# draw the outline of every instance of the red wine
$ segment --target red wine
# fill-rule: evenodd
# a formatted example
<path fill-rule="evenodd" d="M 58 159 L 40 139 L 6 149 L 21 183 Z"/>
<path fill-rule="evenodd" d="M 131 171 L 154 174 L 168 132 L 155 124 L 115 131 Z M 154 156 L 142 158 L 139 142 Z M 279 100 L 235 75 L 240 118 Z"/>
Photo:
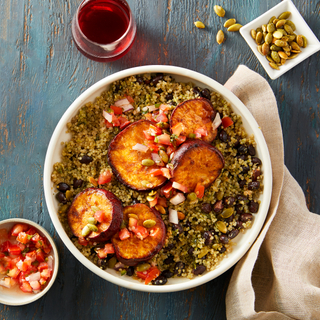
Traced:
<path fill-rule="evenodd" d="M 122 37 L 127 30 L 129 25 L 129 18 L 127 8 L 123 5 L 121 1 L 113 0 L 98 0 L 91 2 L 89 2 L 80 9 L 78 16 L 78 20 L 79 26 L 84 35 L 91 41 L 101 44 L 110 44 Z"/>

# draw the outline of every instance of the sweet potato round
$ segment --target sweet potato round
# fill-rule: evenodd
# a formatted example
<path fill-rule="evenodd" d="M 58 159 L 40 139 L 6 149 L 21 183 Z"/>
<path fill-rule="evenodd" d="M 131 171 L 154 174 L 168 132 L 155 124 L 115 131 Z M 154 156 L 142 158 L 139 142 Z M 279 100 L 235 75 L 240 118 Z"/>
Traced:
<path fill-rule="evenodd" d="M 166 233 L 165 225 L 158 211 L 153 208 L 150 208 L 144 204 L 136 204 L 124 208 L 123 212 L 124 216 L 124 221 L 128 222 L 129 219 L 128 214 L 134 214 L 138 216 L 138 226 L 142 226 L 145 220 L 151 219 L 157 222 L 153 228 L 159 228 L 159 232 L 153 237 L 149 236 L 142 240 L 133 235 L 129 238 L 124 240 L 120 240 L 119 233 L 115 234 L 112 238 L 112 242 L 114 246 L 116 255 L 119 261 L 130 266 L 134 266 L 141 262 L 149 260 L 160 251 L 164 244 Z"/>
<path fill-rule="evenodd" d="M 132 189 L 140 191 L 153 189 L 161 186 L 168 180 L 163 176 L 151 176 L 149 169 L 160 168 L 156 165 L 148 167 L 142 165 L 142 159 L 151 159 L 151 155 L 152 151 L 150 149 L 146 152 L 131 150 L 137 143 L 142 144 L 145 142 L 145 134 L 142 132 L 149 129 L 150 125 L 154 125 L 151 121 L 145 120 L 140 120 L 131 124 L 118 134 L 110 143 L 108 151 L 108 161 L 114 174 L 121 183 Z M 146 181 L 150 184 L 150 188 L 143 183 Z"/>
<path fill-rule="evenodd" d="M 210 101 L 204 98 L 194 99 L 188 100 L 179 104 L 174 110 L 171 117 L 170 124 L 171 128 L 175 126 L 176 124 L 181 123 L 184 125 L 185 129 L 180 134 L 188 137 L 188 135 L 194 133 L 196 129 L 202 128 L 206 128 L 208 135 L 202 138 L 203 141 L 210 142 L 214 140 L 217 135 L 217 129 L 213 129 L 212 123 L 216 115 L 216 112 L 213 107 Z"/>
<path fill-rule="evenodd" d="M 106 241 L 112 237 L 115 233 L 119 231 L 123 216 L 123 211 L 121 202 L 114 194 L 104 189 L 92 188 L 88 188 L 78 194 L 74 199 L 68 211 L 68 222 L 72 232 L 77 237 L 82 237 L 82 230 L 88 223 L 88 218 L 93 217 L 95 212 L 92 207 L 97 208 L 105 213 L 105 218 L 103 222 L 97 224 L 98 232 L 91 232 L 87 238 L 99 242 Z"/>
<path fill-rule="evenodd" d="M 201 140 L 188 140 L 176 151 L 171 162 L 173 166 L 172 173 L 172 181 L 179 183 L 188 188 L 188 192 L 193 192 L 198 182 L 199 183 L 206 187 L 210 186 L 220 174 L 224 166 L 224 159 L 220 151 L 213 146 Z"/>

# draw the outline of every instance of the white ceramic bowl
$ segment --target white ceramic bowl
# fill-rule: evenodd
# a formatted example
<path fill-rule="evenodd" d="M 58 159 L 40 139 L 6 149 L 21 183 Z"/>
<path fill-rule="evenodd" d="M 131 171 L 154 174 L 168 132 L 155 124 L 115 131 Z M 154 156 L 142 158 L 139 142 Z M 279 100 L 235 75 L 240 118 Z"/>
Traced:
<path fill-rule="evenodd" d="M 45 161 L 44 172 L 44 185 L 45 197 L 50 216 L 55 227 L 62 240 L 74 256 L 85 266 L 99 276 L 115 284 L 128 288 L 141 291 L 154 292 L 170 292 L 188 289 L 205 283 L 217 277 L 233 266 L 247 251 L 255 240 L 261 229 L 265 220 L 269 206 L 272 187 L 272 175 L 271 164 L 269 154 L 265 140 L 259 127 L 255 120 L 249 111 L 238 98 L 227 89 L 217 82 L 208 77 L 201 74 L 184 68 L 169 66 L 151 66 L 146 66 L 129 69 L 111 75 L 101 80 L 89 88 L 76 99 L 66 111 L 60 120 L 53 134 L 49 144 Z M 166 285 L 162 286 L 149 285 L 145 285 L 127 276 L 121 276 L 116 271 L 108 269 L 105 271 L 99 268 L 82 255 L 69 238 L 60 222 L 57 214 L 58 208 L 58 203 L 54 196 L 55 192 L 53 184 L 50 179 L 54 163 L 60 161 L 60 156 L 62 148 L 61 142 L 67 141 L 71 138 L 66 132 L 66 125 L 77 112 L 81 106 L 88 102 L 93 100 L 109 87 L 112 82 L 130 76 L 146 73 L 163 73 L 172 75 L 177 81 L 186 82 L 191 82 L 201 87 L 206 87 L 214 90 L 222 94 L 226 100 L 230 102 L 234 111 L 242 116 L 244 127 L 249 134 L 254 134 L 257 145 L 256 151 L 263 164 L 264 184 L 264 191 L 260 198 L 261 202 L 259 213 L 255 216 L 252 228 L 245 233 L 237 236 L 236 240 L 237 244 L 227 258 L 223 260 L 217 268 L 191 280 L 183 278 L 171 278 Z"/>
<path fill-rule="evenodd" d="M 248 44 L 268 74 L 270 78 L 274 80 L 276 79 L 313 54 L 320 50 L 320 43 L 291 0 L 284 0 L 251 22 L 247 24 L 240 29 L 241 34 Z M 307 38 L 308 44 L 306 48 L 302 48 L 300 54 L 295 58 L 291 60 L 287 60 L 285 64 L 279 67 L 280 70 L 273 69 L 269 64 L 268 60 L 258 52 L 255 40 L 251 37 L 250 32 L 251 29 L 256 29 L 264 24 L 267 24 L 271 17 L 274 16 L 278 17 L 281 13 L 286 11 L 290 11 L 292 15 L 288 18 L 295 24 L 296 28 L 295 34 L 299 35 L 303 35 Z"/>
<path fill-rule="evenodd" d="M 9 219 L 0 221 L 0 229 L 4 228 L 8 230 L 12 228 L 14 224 L 19 223 L 23 223 L 32 226 L 38 230 L 40 234 L 46 237 L 50 243 L 52 247 L 54 262 L 54 267 L 52 276 L 47 286 L 40 292 L 35 294 L 31 293 L 25 293 L 18 289 L 11 289 L 0 287 L 0 303 L 7 305 L 18 306 L 28 304 L 33 302 L 37 300 L 46 294 L 49 290 L 53 284 L 56 278 L 58 271 L 59 265 L 59 261 L 58 252 L 55 244 L 52 238 L 48 232 L 42 227 L 36 223 L 30 220 L 18 218 Z"/>

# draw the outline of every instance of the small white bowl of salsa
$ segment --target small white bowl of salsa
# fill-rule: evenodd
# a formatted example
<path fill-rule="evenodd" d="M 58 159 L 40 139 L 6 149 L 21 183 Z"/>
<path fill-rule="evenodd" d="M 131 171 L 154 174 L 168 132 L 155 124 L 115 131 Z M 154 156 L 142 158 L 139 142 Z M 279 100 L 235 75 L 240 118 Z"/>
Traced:
<path fill-rule="evenodd" d="M 50 289 L 54 282 L 58 272 L 59 260 L 56 246 L 52 238 L 46 230 L 35 222 L 26 219 L 16 218 L 0 221 L 0 303 L 7 305 L 12 305 L 16 306 L 23 305 L 33 302 L 40 298 Z"/>

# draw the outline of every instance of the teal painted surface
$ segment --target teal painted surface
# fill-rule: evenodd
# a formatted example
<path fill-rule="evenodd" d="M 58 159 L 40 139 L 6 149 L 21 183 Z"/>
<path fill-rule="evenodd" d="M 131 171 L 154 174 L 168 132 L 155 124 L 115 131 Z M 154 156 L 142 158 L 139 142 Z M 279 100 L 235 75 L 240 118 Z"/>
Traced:
<path fill-rule="evenodd" d="M 234 17 L 244 25 L 280 1 L 274 0 L 265 1 L 247 0 L 236 1 L 188 0 L 128 0 L 137 21 L 138 31 L 136 42 L 128 55 L 117 61 L 106 64 L 91 61 L 80 54 L 74 46 L 71 36 L 71 19 L 80 1 L 72 0 L 0 0 L 0 215 L 1 219 L 13 217 L 22 217 L 34 220 L 43 226 L 54 236 L 59 249 L 61 260 L 59 275 L 54 285 L 45 297 L 31 305 L 20 307 L 0 306 L 0 317 L 7 320 L 22 319 L 83 319 L 87 317 L 104 319 L 225 319 L 225 305 L 224 298 L 232 270 L 203 286 L 182 292 L 166 294 L 152 294 L 136 292 L 121 288 L 102 280 L 79 264 L 64 246 L 53 227 L 45 204 L 42 185 L 44 157 L 50 137 L 60 117 L 78 95 L 95 82 L 110 74 L 126 68 L 148 64 L 167 64 L 185 67 L 205 74 L 223 84 L 232 74 L 239 64 L 244 64 L 264 76 L 269 82 L 277 98 L 285 145 L 285 163 L 304 191 L 310 210 L 319 214 L 320 177 L 320 109 L 319 52 L 308 59 L 275 81 L 271 81 L 239 33 L 227 34 L 227 41 L 219 47 L 215 40 L 216 32 L 222 27 L 225 20 L 216 16 L 213 10 L 214 4 L 220 4 L 227 10 L 226 18 Z M 313 31 L 320 38 L 319 14 L 320 6 L 319 1 L 303 1 L 293 0 Z M 208 28 L 197 30 L 192 23 L 197 20 L 203 21 Z"/>

